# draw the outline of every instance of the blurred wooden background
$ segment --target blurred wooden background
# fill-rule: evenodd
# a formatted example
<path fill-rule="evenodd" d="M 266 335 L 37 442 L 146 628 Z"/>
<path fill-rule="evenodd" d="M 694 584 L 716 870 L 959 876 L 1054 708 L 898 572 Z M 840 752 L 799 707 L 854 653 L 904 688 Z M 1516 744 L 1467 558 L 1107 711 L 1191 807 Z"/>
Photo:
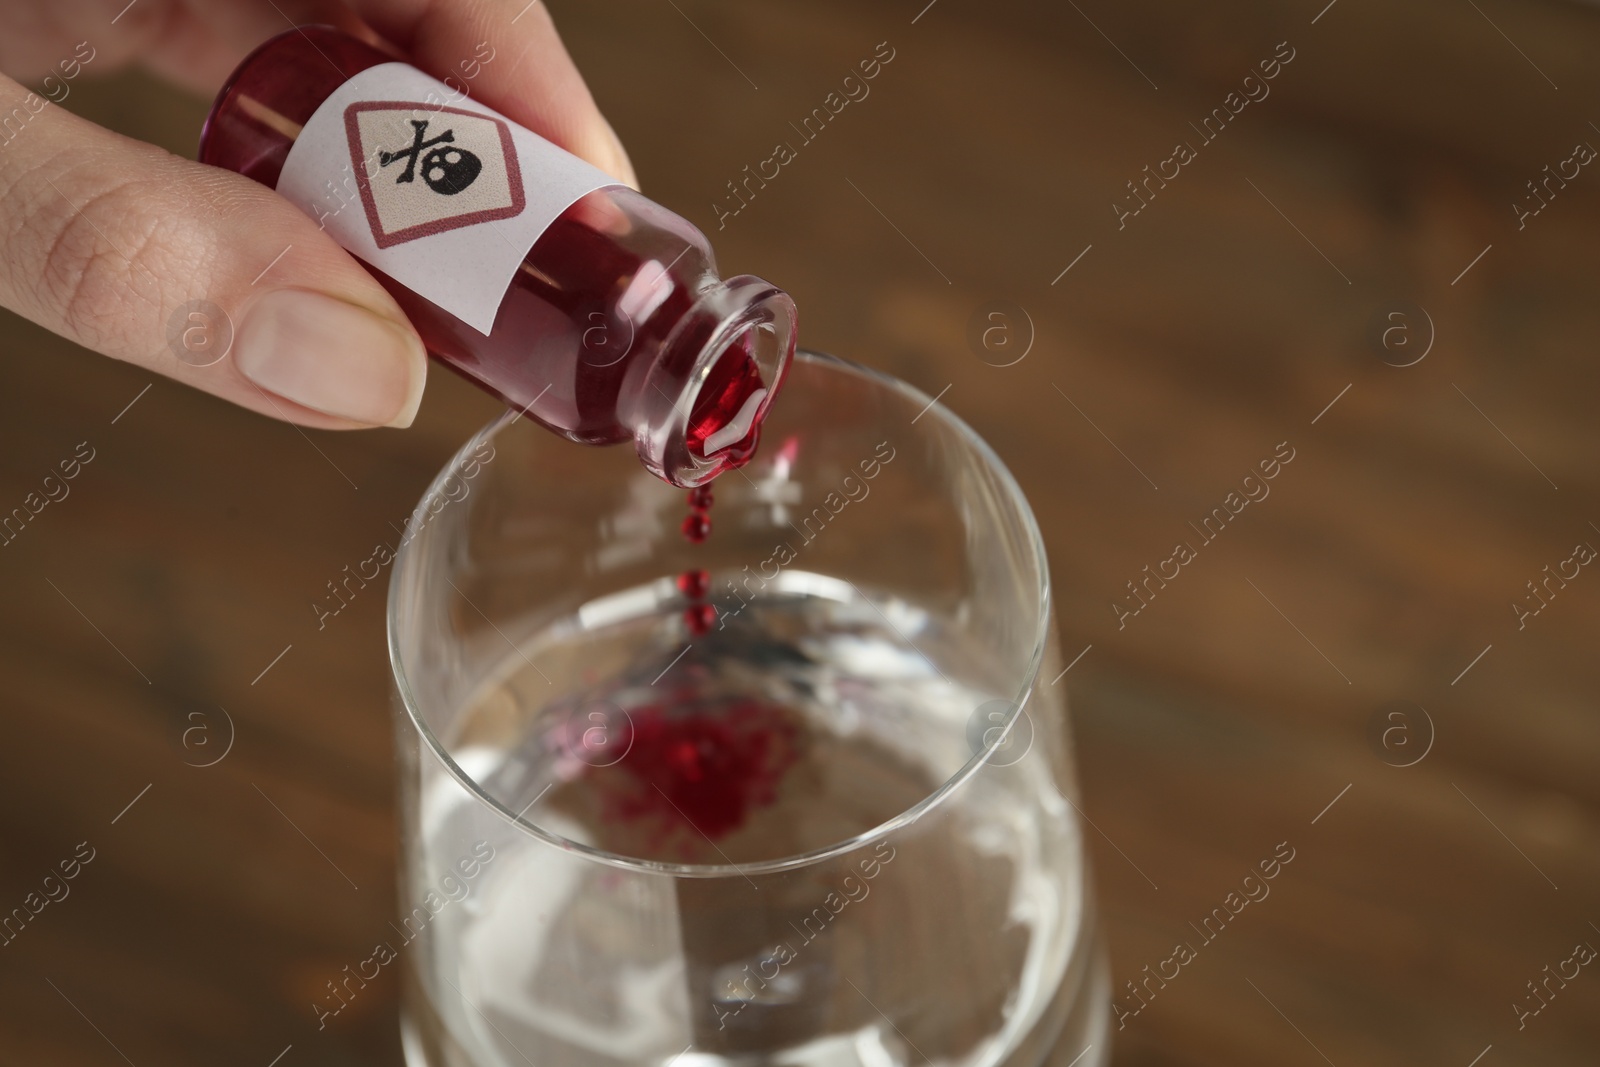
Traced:
<path fill-rule="evenodd" d="M 1581 140 L 1600 146 L 1600 10 L 1532 0 L 1037 4 L 1014 0 L 553 3 L 557 19 L 653 196 L 711 232 L 727 273 L 748 269 L 789 287 L 803 308 L 804 343 L 889 370 L 936 394 L 994 444 L 1034 501 L 1052 556 L 1064 645 L 1077 737 L 1101 902 L 1119 987 L 1162 959 L 1280 841 L 1297 850 L 1266 901 L 1251 906 L 1115 1037 L 1118 1065 L 1592 1065 L 1600 1055 L 1600 973 L 1588 967 L 1519 1031 L 1514 1006 L 1582 940 L 1600 947 L 1599 577 L 1586 567 L 1520 632 L 1510 604 L 1583 541 L 1600 546 L 1595 402 L 1600 175 L 1583 172 L 1520 232 L 1511 205 Z M 407 514 L 434 470 L 495 405 L 441 372 L 410 432 L 303 433 L 81 351 L 9 316 L 0 327 L 0 506 L 9 510 L 85 440 L 96 458 L 0 555 L 0 911 L 17 906 L 83 840 L 95 858 L 0 954 L 0 1060 L 60 1064 L 234 1063 L 300 1065 L 399 1062 L 392 974 L 318 1034 L 310 1007 L 329 977 L 369 954 L 394 909 L 392 787 L 381 591 L 374 587 L 319 633 L 309 602 Z M 720 233 L 712 203 L 883 40 L 897 53 L 871 88 Z M 1120 631 L 1111 604 L 1283 440 L 1297 450 L 1270 490 Z M 119 130 L 190 153 L 205 105 L 133 74 L 75 90 L 72 105 Z M 1110 205 L 1285 40 L 1296 58 L 1120 232 Z M 1021 363 L 991 367 L 968 344 L 969 322 L 992 300 L 1023 307 L 1037 336 Z M 1409 749 L 1374 745 L 1368 721 L 1392 700 L 1425 707 L 1436 736 L 1422 761 L 1426 729 L 1413 712 Z M 1384 350 L 1372 325 L 1404 324 L 1413 348 Z"/>

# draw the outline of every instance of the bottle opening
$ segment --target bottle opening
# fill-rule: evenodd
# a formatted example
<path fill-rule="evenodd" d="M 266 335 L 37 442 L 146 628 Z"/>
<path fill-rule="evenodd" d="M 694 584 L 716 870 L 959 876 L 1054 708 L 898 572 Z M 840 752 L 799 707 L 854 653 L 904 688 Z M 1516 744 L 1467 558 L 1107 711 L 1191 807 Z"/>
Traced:
<path fill-rule="evenodd" d="M 753 451 L 759 432 L 759 418 L 764 412 L 769 391 L 759 364 L 749 349 L 759 346 L 750 335 L 761 332 L 762 327 L 756 327 L 737 337 L 711 367 L 693 403 L 685 437 L 690 453 L 699 459 L 710 459 L 731 449 L 736 452 Z M 741 448 L 748 440 L 749 449 Z"/>
<path fill-rule="evenodd" d="M 648 467 L 674 485 L 691 488 L 709 482 L 723 472 L 746 464 L 757 449 L 762 421 L 781 387 L 795 344 L 795 308 L 788 295 L 764 282 L 747 276 L 731 280 L 712 298 L 722 305 L 721 321 L 702 346 L 688 375 L 676 389 L 659 389 L 655 395 L 676 397 L 665 433 L 640 435 L 640 455 Z"/>

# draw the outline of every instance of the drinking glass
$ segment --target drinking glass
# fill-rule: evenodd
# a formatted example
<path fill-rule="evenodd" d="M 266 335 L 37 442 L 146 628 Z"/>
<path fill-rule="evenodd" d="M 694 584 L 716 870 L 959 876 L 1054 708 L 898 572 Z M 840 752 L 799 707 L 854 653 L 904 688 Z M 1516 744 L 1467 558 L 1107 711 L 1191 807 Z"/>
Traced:
<path fill-rule="evenodd" d="M 951 412 L 905 384 L 823 354 L 800 353 L 751 464 L 716 481 L 708 540 L 684 538 L 685 496 L 645 472 L 629 450 L 575 447 L 509 411 L 464 446 L 414 511 L 394 566 L 388 616 L 402 815 L 401 917 L 390 952 L 407 974 L 402 1040 L 411 1067 L 710 1067 L 755 1063 L 807 1067 L 1098 1065 L 1108 1057 L 1109 989 L 1092 906 L 1061 687 L 1048 684 L 1059 668 L 1043 546 L 1030 508 L 996 455 Z M 697 597 L 718 612 L 708 631 L 684 616 Z"/>

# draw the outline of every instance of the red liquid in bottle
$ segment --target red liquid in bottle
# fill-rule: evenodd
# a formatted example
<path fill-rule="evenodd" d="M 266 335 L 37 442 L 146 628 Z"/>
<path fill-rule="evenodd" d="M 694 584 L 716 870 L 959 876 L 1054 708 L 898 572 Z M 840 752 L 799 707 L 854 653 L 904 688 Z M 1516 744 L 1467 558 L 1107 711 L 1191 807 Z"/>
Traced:
<path fill-rule="evenodd" d="M 651 472 L 677 485 L 695 486 L 747 461 L 756 447 L 761 419 L 781 385 L 794 345 L 792 302 L 777 288 L 752 277 L 718 279 L 709 243 L 691 224 L 624 186 L 588 192 L 565 210 L 534 243 L 513 278 L 487 336 L 368 264 L 368 269 L 390 291 L 435 357 L 551 430 L 579 443 L 608 444 L 632 439 Z M 242 63 L 216 101 L 202 137 L 200 158 L 275 188 L 294 141 L 320 105 L 351 76 L 395 58 L 328 26 L 294 30 L 266 43 Z M 495 241 L 492 225 L 484 225 L 483 240 Z M 360 205 L 340 204 L 337 210 L 361 212 Z"/>

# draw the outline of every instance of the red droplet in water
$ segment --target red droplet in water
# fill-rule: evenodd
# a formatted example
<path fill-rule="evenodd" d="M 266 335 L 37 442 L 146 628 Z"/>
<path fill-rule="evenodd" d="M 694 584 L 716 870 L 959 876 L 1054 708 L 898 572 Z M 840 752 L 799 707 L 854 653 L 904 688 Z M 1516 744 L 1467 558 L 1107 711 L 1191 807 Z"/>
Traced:
<path fill-rule="evenodd" d="M 705 597 L 709 589 L 710 577 L 708 572 L 702 569 L 686 570 L 678 576 L 676 580 L 677 587 L 684 596 L 692 600 L 699 600 Z"/>
<path fill-rule="evenodd" d="M 711 530 L 711 520 L 707 514 L 700 512 L 694 512 L 685 518 L 681 527 L 684 537 L 691 542 L 696 544 L 703 543 L 709 535 Z"/>
<path fill-rule="evenodd" d="M 603 818 L 613 821 L 655 820 L 665 832 L 688 824 L 711 840 L 722 837 L 744 825 L 752 811 L 774 802 L 781 779 L 798 758 L 798 734 L 792 711 L 745 699 L 722 711 L 676 714 L 654 705 L 631 711 L 632 739 L 627 757 L 613 767 L 590 771 L 604 783 Z"/>
<path fill-rule="evenodd" d="M 684 612 L 684 620 L 690 632 L 696 636 L 704 635 L 711 629 L 717 618 L 717 611 L 713 605 L 706 603 L 698 603 L 686 608 Z"/>
<path fill-rule="evenodd" d="M 688 504 L 691 509 L 702 511 L 709 511 L 714 501 L 713 491 L 710 484 L 705 484 L 690 490 L 687 495 Z"/>

